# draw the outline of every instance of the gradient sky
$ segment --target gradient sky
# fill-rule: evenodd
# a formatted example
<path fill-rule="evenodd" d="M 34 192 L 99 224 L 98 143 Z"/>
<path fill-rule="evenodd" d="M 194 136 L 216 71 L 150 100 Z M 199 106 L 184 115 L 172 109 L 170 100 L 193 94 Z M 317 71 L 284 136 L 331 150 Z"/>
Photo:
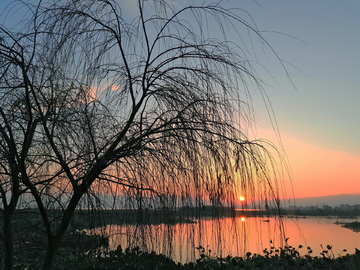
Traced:
<path fill-rule="evenodd" d="M 265 38 L 284 62 L 292 82 L 287 78 L 283 68 L 271 53 L 259 53 L 256 57 L 259 63 L 264 64 L 270 73 L 260 71 L 259 76 L 269 85 L 266 89 L 275 114 L 283 145 L 289 160 L 292 172 L 292 181 L 295 197 L 306 197 L 342 194 L 360 194 L 360 104 L 360 15 L 360 1 L 310 0 L 278 0 L 274 1 L 262 0 L 254 1 L 250 0 L 222 1 L 225 6 L 234 6 L 246 10 L 251 17 L 244 13 L 245 20 L 253 19 Z M 259 137 L 276 141 L 269 118 L 260 96 L 255 92 L 253 101 L 258 120 L 257 133 Z M 177 5 L 205 2 L 196 0 L 172 0 Z M 136 1 L 130 0 L 120 0 L 130 10 Z M 0 14 L 4 7 L 11 0 L 0 0 Z M 285 184 L 290 191 L 291 185 L 289 181 Z"/>
<path fill-rule="evenodd" d="M 241 1 L 243 6 L 251 15 L 260 30 L 264 30 L 264 36 L 283 60 L 289 63 L 286 67 L 296 88 L 291 85 L 279 66 L 275 66 L 269 70 L 273 77 L 262 77 L 270 86 L 267 90 L 274 111 L 284 147 L 289 159 L 293 175 L 293 184 L 295 197 L 306 197 L 342 194 L 360 194 L 360 45 L 360 1 L 305 0 L 299 1 L 290 0 L 260 1 Z M 275 140 L 267 114 L 260 102 L 255 107 L 259 118 L 258 135 Z"/>

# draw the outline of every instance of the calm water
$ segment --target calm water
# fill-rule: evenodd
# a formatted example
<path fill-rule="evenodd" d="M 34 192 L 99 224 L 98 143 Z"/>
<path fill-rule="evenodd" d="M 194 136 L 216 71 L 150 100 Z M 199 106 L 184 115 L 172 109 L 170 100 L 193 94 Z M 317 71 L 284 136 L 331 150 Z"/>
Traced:
<path fill-rule="evenodd" d="M 138 226 L 130 225 L 124 226 L 110 225 L 104 228 L 97 228 L 98 232 L 102 231 L 109 235 L 110 248 L 115 249 L 119 244 L 124 248 L 138 246 L 147 251 L 153 251 L 164 254 L 179 262 L 183 263 L 196 260 L 199 255 L 195 248 L 201 245 L 210 249 L 212 254 L 225 257 L 229 255 L 236 256 L 243 256 L 249 251 L 253 253 L 262 253 L 263 248 L 271 248 L 270 239 L 276 248 L 284 244 L 280 235 L 285 233 L 285 237 L 289 237 L 288 244 L 296 247 L 301 244 L 303 248 L 299 250 L 302 255 L 306 254 L 306 247 L 310 246 L 313 250 L 313 254 L 318 256 L 322 250 L 320 244 L 325 247 L 329 244 L 333 246 L 333 251 L 335 256 L 341 253 L 344 248 L 349 253 L 355 253 L 355 247 L 360 247 L 360 233 L 356 233 L 349 229 L 343 228 L 333 222 L 338 221 L 353 221 L 357 219 L 343 220 L 336 218 L 313 217 L 294 219 L 287 219 L 282 222 L 272 216 L 269 219 L 259 218 L 233 219 L 229 218 L 215 219 L 201 219 L 193 223 L 170 225 L 158 225 Z"/>

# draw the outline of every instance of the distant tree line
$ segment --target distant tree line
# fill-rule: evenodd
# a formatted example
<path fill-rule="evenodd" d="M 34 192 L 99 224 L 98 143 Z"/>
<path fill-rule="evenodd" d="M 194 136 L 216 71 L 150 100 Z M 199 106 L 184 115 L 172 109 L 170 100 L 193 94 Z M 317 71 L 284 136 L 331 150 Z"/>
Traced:
<path fill-rule="evenodd" d="M 302 206 L 291 206 L 287 207 L 284 209 L 286 213 L 291 213 L 299 215 L 322 215 L 347 216 L 352 215 L 356 216 L 360 216 L 360 204 L 351 205 L 347 204 L 341 204 L 338 206 L 330 206 L 326 204 L 322 205 Z"/>

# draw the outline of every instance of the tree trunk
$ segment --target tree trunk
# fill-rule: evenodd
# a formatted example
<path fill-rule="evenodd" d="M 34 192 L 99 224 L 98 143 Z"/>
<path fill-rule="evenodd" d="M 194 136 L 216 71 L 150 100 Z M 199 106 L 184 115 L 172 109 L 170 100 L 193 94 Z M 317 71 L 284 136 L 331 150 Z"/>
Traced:
<path fill-rule="evenodd" d="M 4 223 L 3 227 L 5 244 L 5 270 L 12 270 L 14 266 L 14 249 L 13 240 L 12 221 L 11 223 L 13 211 L 10 209 L 6 209 L 4 212 Z"/>
<path fill-rule="evenodd" d="M 61 241 L 61 238 L 60 240 L 54 239 L 47 249 L 47 252 L 43 266 L 42 270 L 50 270 L 54 268 L 56 255 Z"/>
<path fill-rule="evenodd" d="M 52 237 L 52 239 L 48 247 L 47 252 L 43 266 L 42 270 L 51 270 L 54 268 L 56 256 L 61 241 L 67 229 L 76 207 L 81 197 L 84 193 L 85 192 L 85 188 L 81 189 L 78 189 L 74 194 L 70 201 L 69 205 L 64 213 L 61 223 L 55 237 Z"/>

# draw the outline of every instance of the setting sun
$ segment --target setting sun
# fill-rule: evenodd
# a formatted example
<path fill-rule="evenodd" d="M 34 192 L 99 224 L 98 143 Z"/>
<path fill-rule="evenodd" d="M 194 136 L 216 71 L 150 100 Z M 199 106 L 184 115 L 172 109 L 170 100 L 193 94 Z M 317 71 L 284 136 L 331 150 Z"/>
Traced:
<path fill-rule="evenodd" d="M 240 196 L 240 201 L 245 201 L 245 197 L 244 196 Z"/>

